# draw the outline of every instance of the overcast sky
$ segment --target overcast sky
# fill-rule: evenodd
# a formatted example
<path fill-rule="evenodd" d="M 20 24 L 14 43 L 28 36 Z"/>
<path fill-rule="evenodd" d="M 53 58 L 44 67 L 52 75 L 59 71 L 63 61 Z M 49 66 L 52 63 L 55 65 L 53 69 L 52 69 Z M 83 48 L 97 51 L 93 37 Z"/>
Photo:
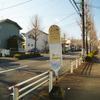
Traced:
<path fill-rule="evenodd" d="M 49 28 L 50 26 L 55 24 L 59 26 L 61 29 L 61 34 L 66 33 L 66 37 L 70 38 L 73 37 L 77 39 L 81 39 L 81 32 L 80 28 L 77 24 L 77 20 L 78 22 L 80 19 L 79 15 L 78 15 L 73 7 L 69 1 L 70 0 L 0 0 L 0 19 L 5 19 L 7 18 L 16 22 L 24 29 L 20 32 L 26 33 L 30 27 L 30 17 L 31 19 L 34 15 L 38 14 L 42 22 L 42 25 L 41 23 L 44 32 L 48 33 Z M 98 7 L 98 8 L 93 7 L 92 9 L 94 14 L 94 18 L 97 31 L 98 37 L 100 36 L 99 33 L 100 35 L 100 9 L 99 4 L 100 6 L 100 0 L 92 0 L 92 5 Z M 77 1 L 78 3 L 78 0 L 74 0 Z"/>

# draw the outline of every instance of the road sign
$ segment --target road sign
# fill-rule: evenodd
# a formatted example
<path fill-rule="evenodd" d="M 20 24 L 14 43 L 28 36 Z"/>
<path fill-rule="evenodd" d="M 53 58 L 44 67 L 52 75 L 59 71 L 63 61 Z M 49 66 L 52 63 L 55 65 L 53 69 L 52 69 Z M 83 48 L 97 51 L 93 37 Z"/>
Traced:
<path fill-rule="evenodd" d="M 62 52 L 61 43 L 60 32 L 60 28 L 56 25 L 52 25 L 49 29 L 49 45 L 50 49 L 49 47 L 50 51 L 50 60 L 51 66 L 55 73 L 57 76 L 57 74 L 61 67 L 62 57 Z"/>

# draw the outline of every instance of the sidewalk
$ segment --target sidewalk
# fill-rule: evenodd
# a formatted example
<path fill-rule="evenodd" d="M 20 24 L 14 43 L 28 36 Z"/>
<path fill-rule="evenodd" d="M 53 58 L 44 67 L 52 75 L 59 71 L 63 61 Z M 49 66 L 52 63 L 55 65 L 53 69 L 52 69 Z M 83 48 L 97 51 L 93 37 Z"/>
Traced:
<path fill-rule="evenodd" d="M 76 69 L 75 69 L 73 74 L 67 73 L 60 78 L 59 77 L 58 84 L 58 85 L 64 88 L 66 92 L 66 99 L 64 100 L 100 100 L 100 54 L 96 54 L 98 55 L 95 55 L 94 60 L 92 63 L 89 63 L 85 64 L 85 63 L 78 67 L 80 68 Z M 46 90 L 42 92 L 35 98 L 32 100 L 50 100 L 48 94 L 48 90 Z"/>

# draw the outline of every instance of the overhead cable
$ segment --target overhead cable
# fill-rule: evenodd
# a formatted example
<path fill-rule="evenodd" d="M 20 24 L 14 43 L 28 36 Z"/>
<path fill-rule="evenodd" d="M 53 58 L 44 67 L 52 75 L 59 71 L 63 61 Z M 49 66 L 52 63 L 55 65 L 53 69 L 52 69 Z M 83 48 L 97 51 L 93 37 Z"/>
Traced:
<path fill-rule="evenodd" d="M 74 6 L 73 2 L 71 0 L 69 0 L 73 7 L 73 6 L 77 13 L 78 13 L 79 16 L 81 16 L 80 10 L 77 10 L 77 8 L 75 7 L 76 5 Z M 75 2 L 75 1 L 74 1 Z M 76 4 L 76 3 L 75 4 Z"/>
<path fill-rule="evenodd" d="M 71 17 L 73 15 L 77 13 L 72 13 L 71 15 L 67 16 L 59 21 L 54 24 L 56 24 L 66 19 L 67 18 Z"/>
<path fill-rule="evenodd" d="M 29 0 L 24 2 L 23 2 L 12 6 L 0 9 L 1 10 L 5 10 L 16 7 L 16 6 L 20 6 L 21 5 L 29 2 L 33 0 Z"/>

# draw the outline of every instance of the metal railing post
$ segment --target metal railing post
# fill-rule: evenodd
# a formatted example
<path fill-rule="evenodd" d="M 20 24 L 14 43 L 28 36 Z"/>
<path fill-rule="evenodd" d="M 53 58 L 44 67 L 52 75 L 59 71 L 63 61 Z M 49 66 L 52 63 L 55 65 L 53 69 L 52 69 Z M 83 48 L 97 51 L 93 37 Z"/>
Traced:
<path fill-rule="evenodd" d="M 80 66 L 82 62 L 81 58 L 80 57 Z"/>
<path fill-rule="evenodd" d="M 79 65 L 81 65 L 81 61 L 79 57 Z"/>
<path fill-rule="evenodd" d="M 71 71 L 72 74 L 73 72 L 73 63 L 74 62 L 70 61 Z"/>
<path fill-rule="evenodd" d="M 79 57 L 78 59 L 78 67 L 79 65 Z"/>
<path fill-rule="evenodd" d="M 50 70 L 49 75 L 49 93 L 50 93 L 53 87 L 53 72 L 54 71 Z"/>
<path fill-rule="evenodd" d="M 76 68 L 78 68 L 78 59 L 76 59 Z"/>
<path fill-rule="evenodd" d="M 19 100 L 19 86 L 15 85 L 13 87 L 13 91 L 14 95 L 13 96 L 13 100 Z"/>

